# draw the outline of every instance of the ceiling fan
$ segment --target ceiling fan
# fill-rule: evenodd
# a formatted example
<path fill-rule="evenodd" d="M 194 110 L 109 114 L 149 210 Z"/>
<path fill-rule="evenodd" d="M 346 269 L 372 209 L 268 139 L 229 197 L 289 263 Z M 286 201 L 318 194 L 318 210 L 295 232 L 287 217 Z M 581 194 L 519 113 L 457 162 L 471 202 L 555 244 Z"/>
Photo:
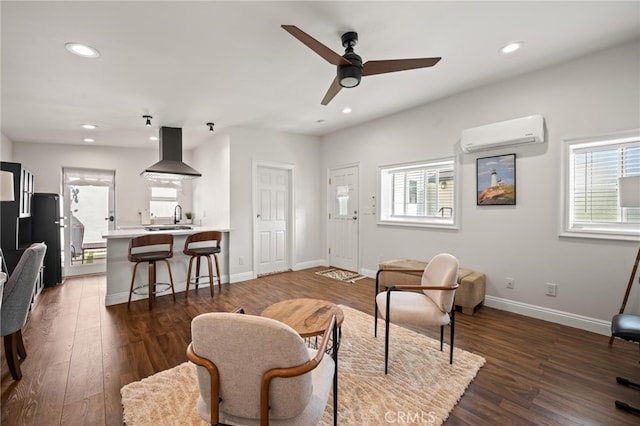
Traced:
<path fill-rule="evenodd" d="M 345 47 L 345 54 L 341 56 L 294 25 L 281 25 L 284 29 L 308 47 L 330 63 L 337 66 L 337 75 L 320 104 L 327 105 L 343 87 L 350 88 L 358 86 L 363 76 L 373 75 L 419 68 L 432 67 L 440 61 L 441 57 L 389 60 L 375 60 L 362 63 L 362 58 L 353 51 L 358 41 L 358 36 L 356 32 L 345 32 L 341 38 L 343 47 Z"/>

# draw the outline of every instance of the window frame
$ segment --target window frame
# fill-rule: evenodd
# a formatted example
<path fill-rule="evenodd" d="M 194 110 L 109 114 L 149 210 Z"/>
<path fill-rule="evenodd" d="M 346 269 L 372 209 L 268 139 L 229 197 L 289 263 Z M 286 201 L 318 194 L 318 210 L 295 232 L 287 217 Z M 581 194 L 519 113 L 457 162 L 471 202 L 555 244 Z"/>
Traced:
<path fill-rule="evenodd" d="M 176 190 L 176 194 L 175 201 L 176 205 L 180 205 L 182 196 L 182 182 L 180 181 L 172 182 L 149 179 L 147 183 L 148 185 L 148 202 L 149 214 L 152 215 L 153 219 L 162 221 L 174 219 L 174 215 L 166 216 L 157 216 L 153 215 L 153 210 L 151 206 L 152 202 L 157 201 L 174 201 L 174 197 L 153 197 L 153 188 L 171 188 Z"/>
<path fill-rule="evenodd" d="M 419 161 L 379 165 L 377 172 L 377 194 L 378 198 L 377 209 L 377 225 L 384 225 L 452 229 L 459 229 L 460 205 L 460 179 L 458 175 L 458 156 L 449 156 L 440 158 L 428 159 Z M 421 169 L 432 169 L 445 164 L 451 164 L 453 185 L 452 204 L 452 215 L 448 217 L 428 216 L 393 215 L 393 172 L 402 170 Z M 410 196 L 410 189 L 405 187 L 406 197 Z M 438 188 L 441 182 L 436 182 Z"/>
<path fill-rule="evenodd" d="M 633 241 L 640 241 L 640 226 L 636 232 L 632 226 L 617 226 L 617 224 L 608 223 L 588 225 L 581 224 L 573 225 L 572 208 L 571 167 L 573 148 L 578 145 L 586 148 L 591 144 L 595 151 L 598 147 L 618 145 L 628 143 L 640 142 L 640 129 L 634 129 L 587 137 L 562 138 L 561 162 L 560 217 L 559 237 L 565 237 Z"/>

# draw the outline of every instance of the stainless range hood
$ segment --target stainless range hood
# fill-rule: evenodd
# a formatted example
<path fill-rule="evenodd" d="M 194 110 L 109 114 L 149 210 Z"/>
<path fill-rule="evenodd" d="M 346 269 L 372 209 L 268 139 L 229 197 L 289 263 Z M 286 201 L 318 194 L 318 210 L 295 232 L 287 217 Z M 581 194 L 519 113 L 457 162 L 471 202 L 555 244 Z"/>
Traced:
<path fill-rule="evenodd" d="M 182 161 L 182 129 L 171 127 L 161 127 L 159 137 L 160 161 L 150 166 L 140 174 L 146 178 L 159 179 L 191 179 L 202 176 L 200 173 Z"/>

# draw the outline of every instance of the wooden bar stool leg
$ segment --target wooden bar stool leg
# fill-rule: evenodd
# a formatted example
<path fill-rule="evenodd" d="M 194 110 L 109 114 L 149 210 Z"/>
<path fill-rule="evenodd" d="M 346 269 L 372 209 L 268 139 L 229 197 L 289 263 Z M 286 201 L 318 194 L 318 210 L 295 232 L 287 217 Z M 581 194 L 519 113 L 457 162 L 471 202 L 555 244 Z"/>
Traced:
<path fill-rule="evenodd" d="M 130 304 L 133 292 L 135 279 L 137 267 L 139 263 L 137 262 L 136 262 L 133 270 L 130 288 L 128 303 L 128 309 L 130 306 Z"/>
<path fill-rule="evenodd" d="M 213 271 L 211 258 L 210 256 L 206 256 L 208 263 L 208 268 L 209 278 L 210 286 L 209 284 L 211 297 L 214 297 L 214 288 Z"/>
<path fill-rule="evenodd" d="M 156 274 L 155 267 L 155 261 L 149 261 L 148 264 L 149 289 L 148 300 L 148 307 L 150 311 L 153 307 L 153 301 L 155 285 Z"/>
<path fill-rule="evenodd" d="M 174 284 L 173 280 L 171 267 L 169 261 L 165 259 L 164 261 L 166 262 L 168 270 L 169 275 L 170 283 L 173 299 L 174 303 L 176 300 L 175 293 Z"/>
<path fill-rule="evenodd" d="M 216 253 L 214 253 L 214 257 L 216 270 L 216 275 L 218 280 L 219 290 L 220 292 L 221 288 L 221 280 L 219 264 L 218 258 L 218 254 Z"/>
<path fill-rule="evenodd" d="M 201 263 L 201 256 L 199 255 L 197 255 L 197 261 L 195 277 L 195 287 L 197 291 L 199 284 L 200 271 Z"/>
<path fill-rule="evenodd" d="M 186 285 L 185 297 L 188 298 L 189 294 L 190 282 L 191 278 L 192 268 L 194 257 L 192 256 L 191 255 L 189 263 L 188 270 Z"/>

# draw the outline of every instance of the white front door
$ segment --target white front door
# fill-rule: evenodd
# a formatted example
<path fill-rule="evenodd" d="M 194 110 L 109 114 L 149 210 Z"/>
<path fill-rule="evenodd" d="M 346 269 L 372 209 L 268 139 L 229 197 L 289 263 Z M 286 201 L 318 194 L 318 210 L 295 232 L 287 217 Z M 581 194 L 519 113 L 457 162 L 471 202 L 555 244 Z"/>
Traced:
<path fill-rule="evenodd" d="M 255 202 L 255 232 L 256 237 L 255 242 L 256 248 L 255 253 L 257 261 L 257 276 L 286 270 L 290 269 L 289 258 L 289 218 L 290 170 L 259 165 L 256 169 Z"/>
<path fill-rule="evenodd" d="M 359 167 L 355 165 L 346 167 L 331 169 L 329 173 L 329 196 L 328 205 L 329 209 L 328 224 L 328 234 L 329 262 L 331 266 L 352 271 L 358 272 L 359 247 L 358 240 L 358 220 L 359 216 L 358 199 L 358 177 Z"/>

